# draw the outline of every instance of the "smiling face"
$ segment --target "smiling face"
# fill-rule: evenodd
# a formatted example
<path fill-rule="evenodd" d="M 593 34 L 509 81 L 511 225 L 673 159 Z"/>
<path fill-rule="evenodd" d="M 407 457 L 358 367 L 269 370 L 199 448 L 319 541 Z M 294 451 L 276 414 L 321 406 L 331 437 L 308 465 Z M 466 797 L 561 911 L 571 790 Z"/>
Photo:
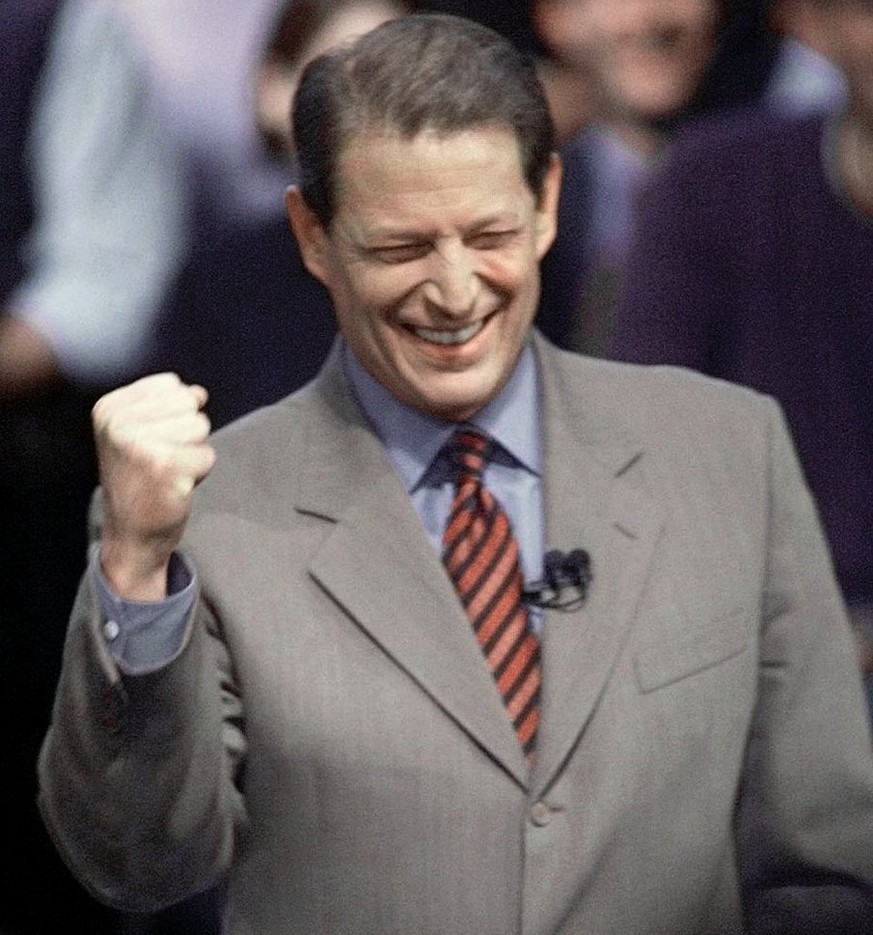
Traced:
<path fill-rule="evenodd" d="M 539 262 L 554 238 L 560 166 L 556 158 L 548 171 L 539 199 L 525 181 L 515 135 L 508 129 L 478 128 L 441 137 L 427 131 L 408 141 L 392 135 L 369 135 L 353 138 L 340 155 L 337 176 L 337 213 L 326 231 L 294 189 L 288 195 L 289 215 L 308 270 L 330 290 L 342 335 L 365 368 L 401 401 L 420 411 L 451 420 L 466 420 L 487 404 L 506 383 L 526 342 L 539 298 Z"/>

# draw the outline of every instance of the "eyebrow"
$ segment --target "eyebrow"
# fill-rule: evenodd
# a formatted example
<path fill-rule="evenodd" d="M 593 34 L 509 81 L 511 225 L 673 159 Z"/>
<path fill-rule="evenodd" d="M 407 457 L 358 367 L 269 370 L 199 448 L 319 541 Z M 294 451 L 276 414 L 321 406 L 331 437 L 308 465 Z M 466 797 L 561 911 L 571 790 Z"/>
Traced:
<path fill-rule="evenodd" d="M 398 242 L 430 240 L 438 239 L 442 235 L 435 229 L 426 229 L 422 228 L 378 226 L 365 232 L 366 239 L 375 241 Z M 479 219 L 461 232 L 465 236 L 477 233 L 495 225 L 506 226 L 513 228 L 517 227 L 524 222 L 517 214 L 509 212 L 502 212 Z"/>

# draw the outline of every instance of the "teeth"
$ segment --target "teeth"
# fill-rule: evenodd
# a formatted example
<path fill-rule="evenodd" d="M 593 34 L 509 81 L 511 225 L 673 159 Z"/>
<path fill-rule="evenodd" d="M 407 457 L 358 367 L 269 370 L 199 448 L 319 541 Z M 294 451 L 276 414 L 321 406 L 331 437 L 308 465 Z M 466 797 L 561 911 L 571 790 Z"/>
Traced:
<path fill-rule="evenodd" d="M 435 330 L 421 327 L 413 329 L 417 336 L 431 342 L 446 345 L 462 344 L 476 335 L 484 325 L 484 321 L 478 321 L 463 329 L 457 330 Z"/>

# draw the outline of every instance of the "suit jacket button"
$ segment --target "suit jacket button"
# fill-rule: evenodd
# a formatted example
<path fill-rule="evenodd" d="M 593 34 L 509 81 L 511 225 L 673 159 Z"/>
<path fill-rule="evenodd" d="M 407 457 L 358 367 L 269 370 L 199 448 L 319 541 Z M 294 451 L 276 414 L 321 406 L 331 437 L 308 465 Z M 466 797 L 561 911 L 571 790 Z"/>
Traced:
<path fill-rule="evenodd" d="M 545 827 L 550 823 L 552 815 L 550 807 L 544 801 L 538 801 L 532 805 L 530 812 L 530 818 L 533 824 L 539 827 Z"/>

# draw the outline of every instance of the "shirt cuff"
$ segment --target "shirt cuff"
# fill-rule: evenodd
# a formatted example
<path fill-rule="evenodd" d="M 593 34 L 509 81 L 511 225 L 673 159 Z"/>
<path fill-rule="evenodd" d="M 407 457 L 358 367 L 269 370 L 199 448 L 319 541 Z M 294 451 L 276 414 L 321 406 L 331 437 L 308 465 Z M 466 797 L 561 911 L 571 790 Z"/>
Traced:
<path fill-rule="evenodd" d="M 180 651 L 184 641 L 187 618 L 193 606 L 196 593 L 196 574 L 182 554 L 174 553 L 171 558 L 168 575 L 168 596 L 159 602 L 142 602 L 122 599 L 114 593 L 102 573 L 99 560 L 99 545 L 95 545 L 92 556 L 92 570 L 103 619 L 102 631 L 110 654 L 122 670 L 129 674 L 140 675 L 156 671 L 171 662 Z"/>

